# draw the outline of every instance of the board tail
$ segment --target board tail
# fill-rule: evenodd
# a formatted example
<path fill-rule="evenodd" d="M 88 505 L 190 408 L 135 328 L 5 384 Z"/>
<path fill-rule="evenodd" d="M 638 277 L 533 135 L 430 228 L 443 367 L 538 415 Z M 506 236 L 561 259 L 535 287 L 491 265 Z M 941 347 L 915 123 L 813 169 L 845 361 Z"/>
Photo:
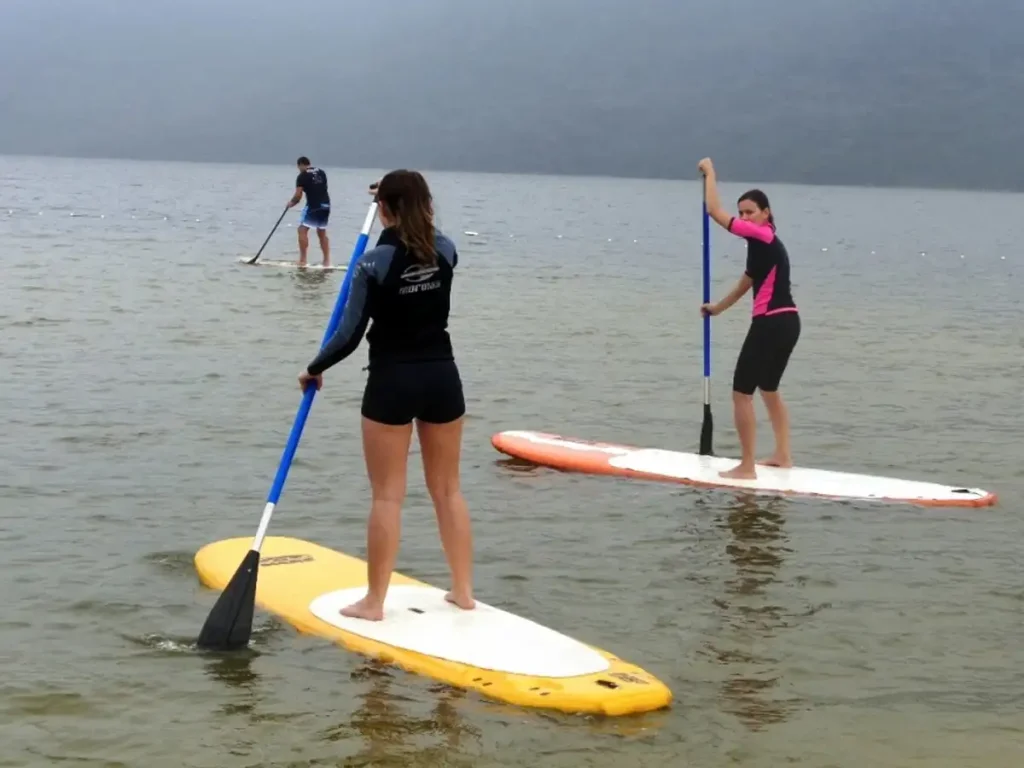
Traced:
<path fill-rule="evenodd" d="M 316 383 L 311 380 L 303 393 L 302 400 L 278 467 L 256 535 L 251 548 L 210 612 L 197 640 L 197 646 L 202 649 L 233 650 L 247 646 L 251 636 L 261 547 L 274 510 L 282 492 L 302 432 L 316 392 Z M 321 349 L 334 334 L 340 322 L 348 297 L 356 263 L 365 250 L 376 214 L 378 202 L 375 196 L 353 251 L 340 292 L 321 343 Z"/>

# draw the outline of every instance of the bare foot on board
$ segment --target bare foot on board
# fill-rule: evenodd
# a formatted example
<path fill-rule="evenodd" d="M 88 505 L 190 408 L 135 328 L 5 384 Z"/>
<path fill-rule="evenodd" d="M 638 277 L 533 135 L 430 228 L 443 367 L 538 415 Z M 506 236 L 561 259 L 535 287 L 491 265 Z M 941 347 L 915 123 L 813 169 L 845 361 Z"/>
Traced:
<path fill-rule="evenodd" d="M 330 268 L 332 263 L 328 260 L 324 260 L 322 263 L 322 267 L 325 268 Z"/>
<path fill-rule="evenodd" d="M 340 610 L 341 615 L 352 618 L 357 618 L 372 621 L 381 621 L 383 618 L 383 605 L 377 603 L 368 597 L 364 597 L 363 599 Z"/>
<path fill-rule="evenodd" d="M 784 468 L 791 468 L 793 465 L 791 457 L 781 457 L 777 454 L 774 454 L 766 459 L 760 461 L 757 463 L 766 466 Z"/>
<path fill-rule="evenodd" d="M 719 473 L 720 477 L 730 479 L 739 479 L 752 480 L 756 479 L 756 468 L 751 468 L 747 469 L 741 464 L 732 469 L 725 471 Z"/>
<path fill-rule="evenodd" d="M 475 608 L 475 601 L 472 597 L 462 594 L 457 594 L 453 591 L 448 591 L 445 596 L 445 600 L 465 610 L 470 610 Z"/>

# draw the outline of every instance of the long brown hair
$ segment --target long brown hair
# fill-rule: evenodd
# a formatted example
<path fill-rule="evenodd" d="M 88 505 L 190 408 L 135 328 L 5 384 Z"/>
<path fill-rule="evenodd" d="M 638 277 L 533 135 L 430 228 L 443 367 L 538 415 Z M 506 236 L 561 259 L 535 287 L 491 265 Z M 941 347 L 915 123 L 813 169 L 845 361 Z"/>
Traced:
<path fill-rule="evenodd" d="M 425 178 L 417 171 L 399 169 L 388 173 L 381 179 L 377 191 L 377 197 L 386 207 L 401 241 L 412 256 L 419 262 L 433 265 L 437 263 L 433 217 L 432 197 Z"/>

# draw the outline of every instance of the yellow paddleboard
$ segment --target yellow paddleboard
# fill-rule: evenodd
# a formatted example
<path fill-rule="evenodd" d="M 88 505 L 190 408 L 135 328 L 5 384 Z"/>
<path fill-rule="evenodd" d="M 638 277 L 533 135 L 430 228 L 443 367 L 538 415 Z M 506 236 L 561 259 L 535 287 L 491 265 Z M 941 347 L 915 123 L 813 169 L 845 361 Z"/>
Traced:
<path fill-rule="evenodd" d="M 469 612 L 444 601 L 444 591 L 394 572 L 386 601 L 384 621 L 374 622 L 340 616 L 340 609 L 364 596 L 367 582 L 365 561 L 306 541 L 285 537 L 267 537 L 263 543 L 255 604 L 292 624 L 301 632 L 324 637 L 354 651 L 419 674 L 511 704 L 577 713 L 624 715 L 668 707 L 673 696 L 667 686 L 641 668 L 529 620 L 480 602 Z M 226 586 L 251 546 L 251 537 L 214 542 L 197 551 L 195 565 L 203 584 L 220 590 Z"/>

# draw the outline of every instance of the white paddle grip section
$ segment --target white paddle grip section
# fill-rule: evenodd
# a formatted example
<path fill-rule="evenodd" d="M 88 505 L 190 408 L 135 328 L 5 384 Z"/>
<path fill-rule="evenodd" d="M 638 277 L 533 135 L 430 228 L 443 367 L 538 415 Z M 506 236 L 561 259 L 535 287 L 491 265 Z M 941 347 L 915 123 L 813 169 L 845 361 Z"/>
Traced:
<path fill-rule="evenodd" d="M 274 502 L 268 502 L 264 509 L 258 529 L 253 541 L 251 549 L 258 552 L 260 551 L 264 539 L 275 508 Z"/>
<path fill-rule="evenodd" d="M 387 593 L 383 621 L 372 621 L 341 616 L 341 609 L 363 598 L 366 593 L 366 586 L 329 592 L 319 596 L 311 602 L 309 609 L 317 618 L 342 630 L 397 648 L 479 669 L 536 677 L 567 678 L 604 672 L 610 666 L 607 658 L 581 642 L 529 620 L 477 601 L 474 610 L 464 610 L 446 601 L 442 590 L 430 586 L 392 585 Z"/>
<path fill-rule="evenodd" d="M 369 235 L 378 209 L 378 204 L 375 200 L 371 205 L 369 209 L 362 228 L 360 234 Z"/>

